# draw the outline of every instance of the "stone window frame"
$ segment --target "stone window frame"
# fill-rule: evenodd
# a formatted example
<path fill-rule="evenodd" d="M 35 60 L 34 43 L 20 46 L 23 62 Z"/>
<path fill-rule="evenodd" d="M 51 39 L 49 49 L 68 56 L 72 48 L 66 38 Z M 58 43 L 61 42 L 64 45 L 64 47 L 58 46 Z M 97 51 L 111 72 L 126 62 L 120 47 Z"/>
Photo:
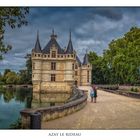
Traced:
<path fill-rule="evenodd" d="M 32 67 L 34 71 L 35 68 L 35 63 L 34 61 L 32 65 L 34 65 Z"/>
<path fill-rule="evenodd" d="M 51 70 L 56 70 L 56 62 L 51 62 Z"/>
<path fill-rule="evenodd" d="M 78 69 L 78 65 L 76 63 L 75 65 L 75 69 Z"/>
<path fill-rule="evenodd" d="M 56 80 L 56 74 L 51 74 L 51 82 L 55 82 Z"/>
<path fill-rule="evenodd" d="M 89 69 L 87 72 L 87 82 L 89 82 Z"/>
<path fill-rule="evenodd" d="M 56 58 L 56 51 L 52 51 L 51 56 L 52 58 Z"/>
<path fill-rule="evenodd" d="M 73 62 L 72 66 L 72 70 L 74 70 L 75 66 Z"/>

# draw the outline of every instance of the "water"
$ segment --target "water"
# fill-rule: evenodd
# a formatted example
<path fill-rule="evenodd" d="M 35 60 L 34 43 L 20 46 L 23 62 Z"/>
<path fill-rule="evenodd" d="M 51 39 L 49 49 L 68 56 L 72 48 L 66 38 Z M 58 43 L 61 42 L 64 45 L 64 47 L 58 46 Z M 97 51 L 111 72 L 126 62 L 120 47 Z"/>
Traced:
<path fill-rule="evenodd" d="M 6 129 L 10 128 L 10 124 L 11 124 L 17 121 L 17 120 L 20 116 L 20 111 L 25 108 L 30 108 L 31 106 L 31 99 L 32 91 L 31 89 L 21 88 L 16 89 L 10 88 L 8 89 L 0 89 L 0 129 Z"/>

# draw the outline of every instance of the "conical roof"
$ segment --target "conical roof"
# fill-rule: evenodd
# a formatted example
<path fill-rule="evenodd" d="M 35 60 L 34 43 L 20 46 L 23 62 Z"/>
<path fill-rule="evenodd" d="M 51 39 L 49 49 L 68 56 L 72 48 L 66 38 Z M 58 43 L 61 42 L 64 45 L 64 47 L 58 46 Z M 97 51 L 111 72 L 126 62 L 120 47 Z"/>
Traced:
<path fill-rule="evenodd" d="M 41 47 L 39 39 L 39 32 L 37 32 L 37 37 L 34 49 L 32 50 L 37 53 L 41 53 Z"/>
<path fill-rule="evenodd" d="M 85 65 L 89 64 L 88 56 L 87 51 L 86 53 L 83 60 L 83 65 Z"/>
<path fill-rule="evenodd" d="M 81 62 L 78 56 L 76 54 L 76 59 L 79 65 L 80 66 L 81 66 Z"/>
<path fill-rule="evenodd" d="M 70 32 L 70 37 L 68 45 L 65 53 L 68 54 L 73 54 L 74 52 L 74 51 L 71 38 L 71 30 Z"/>

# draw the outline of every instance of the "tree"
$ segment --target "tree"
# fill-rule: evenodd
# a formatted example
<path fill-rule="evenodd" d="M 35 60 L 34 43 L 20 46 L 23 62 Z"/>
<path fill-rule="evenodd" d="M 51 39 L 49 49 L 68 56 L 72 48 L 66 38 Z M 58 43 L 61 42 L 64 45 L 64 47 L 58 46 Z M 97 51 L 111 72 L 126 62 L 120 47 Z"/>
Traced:
<path fill-rule="evenodd" d="M 32 66 L 31 55 L 29 54 L 27 54 L 26 58 L 25 56 L 26 60 L 26 69 L 22 70 L 19 71 L 18 76 L 18 84 L 32 84 Z"/>
<path fill-rule="evenodd" d="M 1 7 L 0 10 L 0 59 L 3 59 L 3 54 L 8 53 L 6 52 L 12 49 L 12 46 L 11 45 L 5 46 L 4 41 L 4 36 L 5 28 L 6 26 L 10 26 L 13 29 L 17 27 L 19 28 L 23 26 L 21 25 L 27 25 L 26 15 L 29 13 L 29 8 L 25 8 L 21 7 L 23 8 L 15 7 L 11 8 L 9 7 L 3 8 L 5 7 Z"/>
<path fill-rule="evenodd" d="M 17 76 L 15 72 L 8 72 L 5 77 L 6 79 L 6 84 L 16 84 L 17 82 Z"/>
<path fill-rule="evenodd" d="M 26 64 L 27 74 L 27 81 L 25 81 L 29 83 L 27 84 L 31 84 L 32 82 L 32 65 L 31 54 L 27 54 L 26 58 L 25 56 L 26 60 Z"/>
<path fill-rule="evenodd" d="M 121 38 L 112 40 L 109 44 L 109 46 L 107 50 L 105 50 L 102 57 L 97 55 L 95 52 L 90 52 L 89 55 L 89 59 L 92 65 L 93 65 L 92 76 L 93 82 L 99 84 L 140 84 L 140 28 L 134 27 L 132 27 L 129 32 L 128 32 Z"/>
<path fill-rule="evenodd" d="M 111 74 L 113 79 L 112 83 L 129 84 L 134 84 L 138 82 L 138 69 L 140 65 L 140 28 L 134 27 L 132 27 L 129 32 L 127 32 L 124 36 L 124 37 L 114 40 L 113 39 L 109 45 L 109 48 L 105 51 L 104 56 L 103 56 L 109 64 L 110 66 Z"/>

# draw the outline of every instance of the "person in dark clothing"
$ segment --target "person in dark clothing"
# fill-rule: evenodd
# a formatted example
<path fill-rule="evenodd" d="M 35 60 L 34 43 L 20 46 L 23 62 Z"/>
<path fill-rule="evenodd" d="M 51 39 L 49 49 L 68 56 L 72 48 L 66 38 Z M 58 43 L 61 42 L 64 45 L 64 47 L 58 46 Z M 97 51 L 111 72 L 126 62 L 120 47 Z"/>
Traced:
<path fill-rule="evenodd" d="M 93 94 L 94 103 L 96 103 L 97 95 L 97 90 L 95 86 L 93 86 L 94 96 Z"/>

